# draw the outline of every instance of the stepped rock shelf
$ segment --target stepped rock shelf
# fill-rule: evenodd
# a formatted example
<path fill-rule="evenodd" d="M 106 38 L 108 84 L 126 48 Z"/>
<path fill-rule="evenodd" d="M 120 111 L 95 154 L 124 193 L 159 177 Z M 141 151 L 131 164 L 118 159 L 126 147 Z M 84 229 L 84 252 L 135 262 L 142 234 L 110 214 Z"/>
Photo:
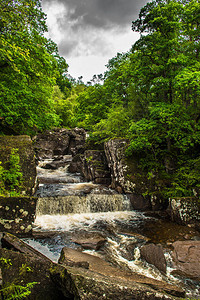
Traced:
<path fill-rule="evenodd" d="M 68 130 L 64 129 L 58 129 L 54 131 L 49 131 L 34 138 L 34 145 L 36 153 L 38 186 L 35 197 L 23 198 L 30 206 L 22 208 L 16 202 L 21 199 L 15 199 L 15 207 L 5 209 L 6 198 L 0 199 L 2 206 L 0 211 L 10 228 L 1 223 L 2 234 L 1 239 L 2 244 L 1 257 L 11 260 L 12 268 L 2 269 L 3 285 L 9 282 L 10 278 L 26 283 L 36 281 L 29 299 L 113 299 L 117 297 L 121 299 L 179 299 L 188 298 L 199 299 L 200 295 L 200 261 L 199 257 L 200 233 L 196 231 L 198 218 L 185 219 L 177 224 L 170 222 L 166 217 L 166 212 L 154 212 L 156 205 L 152 205 L 152 201 L 135 192 L 134 182 L 130 182 L 130 176 L 126 176 L 128 168 L 124 153 L 127 140 L 115 140 L 108 142 L 105 146 L 105 152 L 86 149 L 86 133 L 81 129 Z M 24 274 L 20 271 L 23 264 L 32 270 Z M 21 240 L 5 231 L 25 237 Z M 180 212 L 183 217 L 186 210 L 185 204 Z M 169 212 L 174 219 L 172 204 Z M 189 226 L 182 225 L 188 220 Z M 144 185 L 137 185 L 142 190 Z M 175 206 L 177 216 L 178 208 Z M 7 200 L 12 202 L 11 198 Z"/>

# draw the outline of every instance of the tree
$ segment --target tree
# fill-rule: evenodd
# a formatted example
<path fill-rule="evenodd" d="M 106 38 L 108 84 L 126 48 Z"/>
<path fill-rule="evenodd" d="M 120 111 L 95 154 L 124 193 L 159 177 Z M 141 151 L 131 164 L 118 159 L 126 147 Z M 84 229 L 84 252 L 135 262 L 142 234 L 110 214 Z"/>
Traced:
<path fill-rule="evenodd" d="M 51 96 L 56 81 L 60 81 L 61 73 L 66 70 L 66 65 L 61 57 L 59 57 L 55 44 L 44 37 L 44 34 L 47 30 L 45 21 L 46 17 L 41 8 L 41 0 L 32 0 L 28 1 L 22 0 L 3 0 L 0 4 L 0 94 L 1 102 L 0 107 L 1 127 L 1 131 L 9 131 L 17 133 L 32 133 L 53 126 L 59 125 L 59 118 L 55 113 Z"/>
<path fill-rule="evenodd" d="M 132 23 L 133 30 L 140 33 L 140 38 L 133 46 L 130 52 L 117 55 L 109 61 L 104 77 L 104 83 L 101 89 L 103 93 L 96 97 L 97 87 L 91 87 L 90 93 L 86 92 L 85 97 L 79 99 L 79 114 L 82 118 L 84 124 L 89 123 L 88 129 L 94 131 L 92 136 L 96 142 L 98 136 L 100 141 L 110 138 L 129 138 L 130 144 L 127 154 L 131 157 L 136 155 L 140 165 L 147 174 L 153 174 L 157 178 L 162 178 L 162 182 L 167 182 L 165 195 L 192 195 L 192 190 L 200 186 L 198 179 L 199 164 L 200 128 L 200 75 L 199 52 L 199 27 L 200 5 L 199 0 L 152 0 L 140 10 L 139 18 Z M 103 112 L 98 114 L 96 109 L 99 105 Z M 193 171 L 188 170 L 193 167 Z"/>

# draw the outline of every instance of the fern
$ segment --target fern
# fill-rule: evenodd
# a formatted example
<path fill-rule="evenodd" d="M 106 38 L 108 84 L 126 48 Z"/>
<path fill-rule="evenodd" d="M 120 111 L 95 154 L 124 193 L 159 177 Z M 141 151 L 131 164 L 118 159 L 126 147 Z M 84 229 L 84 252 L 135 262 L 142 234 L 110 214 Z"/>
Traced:
<path fill-rule="evenodd" d="M 34 287 L 37 283 L 38 282 L 32 282 L 30 283 L 29 283 L 25 286 L 23 286 L 12 283 L 0 290 L 2 292 L 3 298 L 5 300 L 20 300 L 25 298 L 31 294 L 31 290 L 30 289 Z"/>

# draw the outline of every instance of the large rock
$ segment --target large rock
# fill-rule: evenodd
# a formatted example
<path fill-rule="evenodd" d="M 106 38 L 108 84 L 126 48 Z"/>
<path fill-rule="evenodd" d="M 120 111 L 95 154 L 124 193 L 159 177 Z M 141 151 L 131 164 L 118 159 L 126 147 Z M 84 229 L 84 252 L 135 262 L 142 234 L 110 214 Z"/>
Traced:
<path fill-rule="evenodd" d="M 0 249 L 0 254 L 1 258 L 5 259 L 4 262 L 9 262 L 9 264 L 4 264 L 2 267 L 2 274 L 3 288 L 12 284 L 17 284 L 21 286 L 25 286 L 29 283 L 36 282 L 35 286 L 31 289 L 31 293 L 28 297 L 29 300 L 59 300 L 74 299 L 74 295 L 66 292 L 65 297 L 52 280 L 50 274 L 52 269 L 56 268 L 57 264 L 53 263 L 47 258 L 43 255 L 24 243 L 24 242 L 11 235 L 4 235 L 3 247 L 8 246 L 9 250 L 5 248 Z M 59 270 L 65 271 L 65 278 L 67 277 L 71 287 L 73 287 L 73 283 L 71 277 L 63 267 L 59 266 Z"/>
<path fill-rule="evenodd" d="M 72 241 L 77 244 L 81 246 L 84 249 L 93 250 L 97 251 L 98 250 L 105 244 L 106 240 L 105 238 L 99 235 L 94 236 L 81 238 L 73 238 Z"/>
<path fill-rule="evenodd" d="M 56 155 L 64 155 L 68 154 L 77 155 L 75 154 L 84 152 L 86 135 L 85 130 L 76 128 L 72 130 L 68 130 L 63 128 L 61 129 L 57 129 L 45 131 L 45 132 L 37 135 L 34 139 L 34 145 L 36 153 L 38 159 L 45 158 L 51 158 Z"/>
<path fill-rule="evenodd" d="M 31 236 L 32 232 L 32 226 L 34 222 L 35 217 L 36 209 L 37 198 L 33 197 L 0 197 L 0 231 L 6 231 L 14 234 L 18 236 Z"/>
<path fill-rule="evenodd" d="M 136 274 L 132 276 L 130 273 L 125 273 L 96 257 L 86 254 L 70 249 L 63 252 L 66 255 L 61 259 L 63 263 L 68 262 L 67 265 L 71 260 L 71 265 L 75 264 L 79 267 L 72 267 L 56 264 L 52 262 L 47 258 L 36 250 L 17 238 L 9 234 L 4 234 L 2 241 L 3 246 L 8 248 L 0 249 L 0 256 L 13 265 L 11 266 L 6 266 L 2 269 L 3 289 L 7 284 L 14 283 L 24 286 L 30 282 L 38 282 L 32 289 L 32 292 L 28 299 L 33 300 L 62 300 L 66 299 L 83 300 L 116 299 L 114 298 L 122 299 L 149 300 L 160 299 L 167 300 L 178 299 L 177 297 L 184 297 L 185 292 L 175 286 Z"/>
<path fill-rule="evenodd" d="M 0 161 L 2 162 L 2 166 L 6 168 L 7 168 L 7 162 L 9 158 L 11 151 L 13 148 L 18 149 L 18 153 L 20 158 L 20 162 L 19 162 L 23 176 L 22 189 L 24 194 L 29 195 L 33 195 L 35 191 L 36 185 L 36 173 L 35 154 L 34 152 L 31 138 L 28 136 L 0 136 Z"/>
<path fill-rule="evenodd" d="M 98 184 L 105 184 L 109 185 L 111 180 L 110 179 L 110 173 L 105 155 L 104 151 L 96 150 L 86 150 L 82 158 L 82 173 L 84 177 L 85 177 L 87 181 L 91 181 Z"/>
<path fill-rule="evenodd" d="M 128 140 L 118 139 L 113 139 L 105 143 L 105 152 L 109 167 L 111 171 L 111 176 L 112 180 L 111 184 L 112 188 L 114 188 L 128 193 L 130 192 L 134 192 L 135 185 L 130 182 L 127 182 L 126 177 L 127 166 L 125 160 L 125 150 L 128 144 Z"/>
<path fill-rule="evenodd" d="M 127 139 L 113 139 L 106 142 L 104 147 L 106 156 L 111 173 L 111 187 L 121 193 L 126 193 L 129 197 L 132 204 L 133 209 L 142 210 L 147 210 L 151 209 L 150 197 L 144 197 L 143 194 L 147 193 L 147 188 L 146 177 L 138 167 L 137 160 L 133 156 L 129 161 L 125 155 L 125 151 L 129 143 Z"/>
<path fill-rule="evenodd" d="M 200 230 L 200 200 L 197 198 L 193 197 L 189 197 L 187 198 L 173 198 L 169 199 L 169 206 L 167 211 L 168 211 L 172 220 L 180 224 L 184 225 L 193 224 L 196 229 Z"/>
<path fill-rule="evenodd" d="M 9 233 L 3 233 L 1 239 L 1 243 L 2 247 L 7 249 L 22 253 L 27 255 L 30 257 L 38 258 L 47 260 L 47 261 L 51 262 L 51 260 L 49 259 L 41 253 L 36 250 L 14 235 Z"/>
<path fill-rule="evenodd" d="M 164 273 L 166 273 L 166 260 L 164 254 L 163 249 L 161 245 L 149 244 L 142 246 L 140 250 L 141 256 L 144 259 L 150 264 L 154 265 L 158 270 Z"/>
<path fill-rule="evenodd" d="M 176 297 L 171 298 L 171 296 L 164 297 L 163 292 L 176 296 L 184 296 L 184 292 L 178 287 L 140 275 L 120 270 L 120 269 L 111 265 L 98 257 L 84 253 L 65 247 L 62 251 L 59 263 L 67 266 L 67 270 L 71 275 L 73 279 L 80 298 L 78 299 L 115 299 L 116 297 L 120 299 L 176 299 Z M 54 276 L 53 276 L 64 292 L 64 290 L 69 288 L 69 286 L 66 287 L 64 277 L 55 271 Z"/>
<path fill-rule="evenodd" d="M 140 155 L 135 154 L 130 157 L 126 157 L 126 150 L 130 142 L 126 139 L 113 139 L 106 142 L 104 147 L 106 156 L 111 173 L 111 187 L 115 189 L 119 192 L 123 192 L 130 196 L 131 203 L 134 209 L 139 210 L 145 211 L 151 209 L 154 211 L 161 210 L 165 209 L 168 204 L 166 200 L 167 199 L 163 199 L 161 191 L 166 186 L 166 181 L 160 178 L 160 174 L 156 174 L 153 172 L 148 173 L 142 169 L 139 165 Z"/>
<path fill-rule="evenodd" d="M 172 296 L 168 294 L 161 288 L 157 290 L 143 284 L 127 280 L 121 278 L 117 279 L 113 277 L 105 276 L 83 268 L 71 267 L 68 266 L 66 271 L 61 270 L 57 267 L 51 270 L 51 277 L 58 287 L 59 286 L 63 294 L 65 295 L 70 292 L 74 294 L 74 300 L 101 300 L 108 299 L 139 300 L 177 300 L 183 297 L 185 293 L 180 291 L 176 291 L 170 292 L 181 295 L 180 297 Z M 71 286 L 68 277 L 69 273 L 75 285 Z"/>
<path fill-rule="evenodd" d="M 200 280 L 200 241 L 176 241 L 176 242 L 172 244 L 172 245 L 174 249 L 172 255 L 174 265 L 172 266 L 176 269 L 172 271 L 172 274 L 175 274 L 185 276 L 185 277 Z"/>

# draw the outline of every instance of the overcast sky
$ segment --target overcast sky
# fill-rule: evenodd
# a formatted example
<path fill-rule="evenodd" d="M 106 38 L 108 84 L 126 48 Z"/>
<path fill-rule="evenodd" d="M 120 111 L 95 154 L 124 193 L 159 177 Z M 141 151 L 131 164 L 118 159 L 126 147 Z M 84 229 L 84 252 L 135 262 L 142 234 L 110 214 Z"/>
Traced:
<path fill-rule="evenodd" d="M 140 10 L 149 0 L 42 0 L 43 11 L 47 14 L 47 23 L 49 31 L 48 35 L 58 46 L 60 55 L 64 57 L 69 65 L 69 71 L 70 75 L 77 79 L 79 76 L 83 76 L 83 80 L 86 82 L 92 78 L 95 73 L 97 75 L 104 72 L 106 63 L 119 52 L 124 52 L 128 51 L 139 36 L 131 30 L 132 21 L 136 19 Z"/>

